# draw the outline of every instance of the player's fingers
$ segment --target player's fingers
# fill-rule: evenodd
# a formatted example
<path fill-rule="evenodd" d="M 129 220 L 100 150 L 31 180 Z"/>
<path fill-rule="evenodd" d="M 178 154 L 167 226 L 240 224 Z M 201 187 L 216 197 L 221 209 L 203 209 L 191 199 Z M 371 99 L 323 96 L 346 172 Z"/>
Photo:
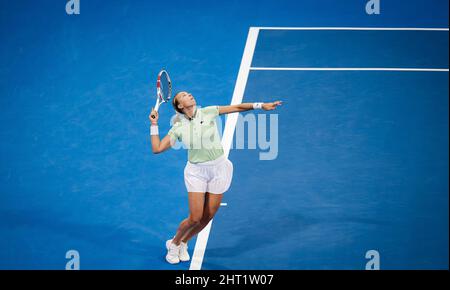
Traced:
<path fill-rule="evenodd" d="M 152 110 L 149 116 L 149 117 L 153 119 L 157 118 L 157 113 L 152 106 Z"/>

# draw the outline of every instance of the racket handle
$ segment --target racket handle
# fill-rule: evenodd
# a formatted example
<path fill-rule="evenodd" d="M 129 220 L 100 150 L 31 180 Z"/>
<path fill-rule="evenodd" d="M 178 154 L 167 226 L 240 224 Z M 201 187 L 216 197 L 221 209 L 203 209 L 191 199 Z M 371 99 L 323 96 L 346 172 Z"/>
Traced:
<path fill-rule="evenodd" d="M 158 110 L 160 106 L 160 102 L 157 102 L 154 109 L 155 111 L 159 111 Z"/>
<path fill-rule="evenodd" d="M 160 104 L 160 103 L 158 100 L 157 102 L 154 109 L 156 111 L 158 111 Z M 155 119 L 156 116 L 153 114 L 151 114 L 151 118 L 154 119 Z"/>

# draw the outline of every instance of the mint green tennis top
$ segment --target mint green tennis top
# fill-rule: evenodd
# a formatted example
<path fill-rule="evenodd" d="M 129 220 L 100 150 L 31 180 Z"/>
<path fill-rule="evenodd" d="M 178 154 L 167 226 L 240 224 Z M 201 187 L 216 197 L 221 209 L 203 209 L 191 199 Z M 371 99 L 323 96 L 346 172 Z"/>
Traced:
<path fill-rule="evenodd" d="M 224 152 L 217 126 L 216 118 L 219 114 L 219 106 L 210 106 L 202 108 L 196 108 L 192 120 L 190 120 L 184 115 L 179 115 L 168 134 L 173 141 L 182 141 L 188 150 L 188 160 L 192 163 L 200 163 L 214 160 L 223 155 Z"/>

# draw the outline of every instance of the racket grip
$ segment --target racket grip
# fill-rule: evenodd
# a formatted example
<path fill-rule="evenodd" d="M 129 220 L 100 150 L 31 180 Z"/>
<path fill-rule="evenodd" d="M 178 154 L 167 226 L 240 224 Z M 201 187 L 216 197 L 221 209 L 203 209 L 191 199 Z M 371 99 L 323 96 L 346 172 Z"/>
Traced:
<path fill-rule="evenodd" d="M 160 104 L 160 102 L 157 102 L 154 109 L 156 111 L 158 111 Z"/>

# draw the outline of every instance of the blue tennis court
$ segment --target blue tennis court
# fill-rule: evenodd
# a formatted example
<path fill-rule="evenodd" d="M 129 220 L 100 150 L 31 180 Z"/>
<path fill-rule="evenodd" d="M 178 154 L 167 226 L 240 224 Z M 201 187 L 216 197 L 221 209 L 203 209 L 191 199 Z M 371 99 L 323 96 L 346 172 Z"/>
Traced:
<path fill-rule="evenodd" d="M 238 165 L 233 184 L 249 184 L 243 187 L 235 186 L 226 197 L 228 205 L 222 212 L 223 216 L 214 221 L 203 265 L 205 269 L 365 269 L 365 252 L 374 249 L 380 253 L 383 268 L 394 269 L 447 268 L 448 259 L 448 71 L 363 71 L 368 68 L 396 68 L 439 69 L 446 68 L 448 63 L 448 31 L 322 30 L 270 30 L 260 29 L 259 35 L 245 92 L 243 102 L 255 101 L 251 96 L 278 96 L 285 100 L 278 122 L 279 143 L 277 159 L 262 162 L 257 151 L 233 150 L 230 158 Z M 322 71 L 323 68 L 356 68 L 340 71 Z"/>
<path fill-rule="evenodd" d="M 175 0 L 170 3 L 171 15 L 162 14 L 163 3 L 144 1 L 124 4 L 120 1 L 82 1 L 80 15 L 67 15 L 63 5 L 55 5 L 54 1 L 0 1 L 0 209 L 0 269 L 65 269 L 70 249 L 79 253 L 80 269 L 366 269 L 368 251 L 377 251 L 381 269 L 448 269 L 449 257 L 449 118 L 448 1 L 385 1 L 380 15 L 367 15 L 360 1 L 269 1 L 187 2 Z M 173 235 L 180 221 L 188 215 L 187 195 L 183 180 L 186 150 L 171 150 L 160 155 L 151 154 L 148 115 L 154 103 L 154 77 L 163 66 L 169 71 L 176 91 L 188 90 L 199 99 L 201 106 L 281 100 L 284 105 L 274 112 L 253 111 L 220 118 L 226 151 L 234 166 L 233 182 L 215 219 L 189 246 L 192 262 L 170 265 L 165 262 L 165 241 Z M 160 132 L 169 131 L 173 109 L 165 104 L 161 111 Z"/>

